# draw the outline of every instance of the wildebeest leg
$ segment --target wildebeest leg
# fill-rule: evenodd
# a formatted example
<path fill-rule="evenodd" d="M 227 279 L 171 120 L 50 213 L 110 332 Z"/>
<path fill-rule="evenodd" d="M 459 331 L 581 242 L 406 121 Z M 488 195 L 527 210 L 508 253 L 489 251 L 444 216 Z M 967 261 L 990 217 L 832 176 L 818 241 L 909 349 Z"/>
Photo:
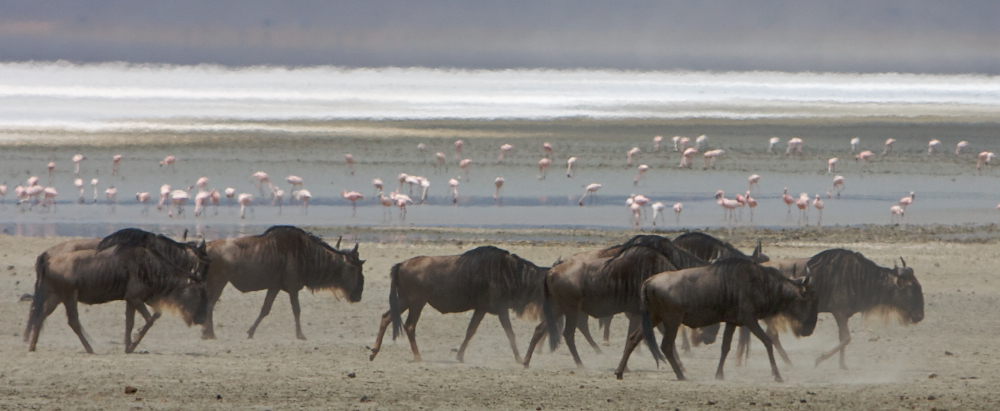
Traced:
<path fill-rule="evenodd" d="M 784 382 L 777 367 L 772 348 L 772 341 L 760 326 L 756 320 L 752 321 L 747 321 L 746 325 L 749 329 L 765 346 L 769 359 L 772 371 L 776 382 Z M 729 328 L 727 323 L 727 333 Z"/>
<path fill-rule="evenodd" d="M 298 290 L 294 291 L 290 291 L 288 292 L 293 314 L 295 322 L 296 330 L 296 335 L 297 339 L 302 340 L 306 340 L 306 338 L 302 332 L 300 322 L 300 307 L 298 297 Z"/>
<path fill-rule="evenodd" d="M 384 335 L 388 327 L 391 322 L 391 311 L 387 311 L 383 314 L 376 340 L 373 348 L 371 348 L 370 361 L 374 360 L 374 359 L 380 350 L 382 343 Z"/>
<path fill-rule="evenodd" d="M 641 327 L 629 332 L 622 358 L 618 367 L 615 372 L 616 377 L 619 381 L 622 379 L 630 356 L 643 339 L 642 331 Z M 654 321 L 654 324 L 658 322 L 658 318 L 651 316 L 651 320 Z"/>
<path fill-rule="evenodd" d="M 603 328 L 603 343 L 609 346 L 610 327 L 613 317 L 614 316 L 608 316 L 599 318 L 599 328 Z"/>
<path fill-rule="evenodd" d="M 139 330 L 131 344 L 126 343 L 126 353 L 130 353 L 134 351 L 148 331 L 161 315 L 159 311 L 154 312 L 151 316 L 145 305 L 141 300 L 136 300 L 132 301 L 127 299 L 126 301 L 129 308 L 135 309 L 142 315 L 145 320 L 144 326 Z"/>
<path fill-rule="evenodd" d="M 724 363 L 729 351 L 730 351 L 732 339 L 737 327 L 735 324 L 727 322 L 724 331 L 720 360 L 717 370 L 716 377 L 717 380 L 724 380 Z"/>
<path fill-rule="evenodd" d="M 509 317 L 509 312 L 507 308 L 501 308 L 498 313 L 499 320 L 509 341 L 516 360 L 519 364 L 523 362 L 516 345 L 516 339 Z"/>
<path fill-rule="evenodd" d="M 547 322 L 543 319 L 536 328 L 534 333 L 529 344 L 525 357 L 523 359 L 523 364 L 526 370 L 529 366 L 534 350 L 541 340 L 544 335 L 545 337 L 547 330 Z"/>
<path fill-rule="evenodd" d="M 845 355 L 844 348 L 852 341 L 848 327 L 848 317 L 838 313 L 833 313 L 834 317 L 837 323 L 839 331 L 840 342 L 836 347 L 829 351 L 823 353 L 816 361 L 815 365 L 818 366 L 823 361 L 832 357 L 835 353 L 840 352 L 840 367 L 845 370 L 847 369 L 845 359 Z"/>
<path fill-rule="evenodd" d="M 203 331 L 201 338 L 204 340 L 211 339 L 216 339 L 214 332 L 214 323 L 213 319 L 214 307 L 218 301 L 228 281 L 224 282 L 220 285 L 217 284 L 210 279 L 206 283 L 207 302 L 206 315 L 205 321 L 202 327 Z"/>
<path fill-rule="evenodd" d="M 404 330 L 406 331 L 414 357 L 414 362 L 421 362 L 422 360 L 418 350 L 415 338 L 415 327 L 422 312 L 423 306 L 422 304 L 417 307 L 412 307 L 409 309 L 409 313 L 404 323 Z"/>
<path fill-rule="evenodd" d="M 589 330 L 589 316 L 584 315 L 580 315 L 578 318 L 578 322 L 577 326 L 586 340 L 598 354 L 602 354 L 602 351 L 599 346 L 593 338 Z"/>
<path fill-rule="evenodd" d="M 86 339 L 83 329 L 78 317 L 77 300 L 76 292 L 75 292 L 64 301 L 64 305 L 68 320 L 69 325 L 71 328 L 77 335 L 89 355 L 94 353 L 92 348 Z M 39 325 L 42 323 L 39 320 Z"/>
<path fill-rule="evenodd" d="M 268 315 L 275 299 L 280 290 L 280 289 L 275 288 L 273 289 L 268 289 L 265 299 L 265 301 L 258 318 L 256 320 L 252 326 L 248 331 L 248 339 L 252 339 L 254 335 L 256 329 L 264 317 Z"/>
<path fill-rule="evenodd" d="M 36 346 L 43 323 L 46 318 L 51 315 L 51 313 L 55 311 L 61 301 L 51 295 L 45 302 L 43 308 L 44 311 L 40 317 L 35 319 L 35 322 L 31 324 L 30 335 L 30 340 L 29 351 L 35 351 Z"/>
<path fill-rule="evenodd" d="M 664 320 L 662 324 L 666 327 L 666 331 L 663 336 L 663 341 L 661 344 L 661 350 L 670 364 L 678 380 L 685 380 L 683 372 L 683 368 L 676 353 L 675 343 L 678 331 L 682 322 L 682 315 L 676 318 Z"/>
<path fill-rule="evenodd" d="M 667 345 L 668 339 L 666 336 L 668 333 L 667 329 L 664 323 L 662 323 L 657 326 L 661 333 L 664 337 L 661 343 L 661 352 L 666 353 L 669 349 L 673 354 L 673 358 L 675 358 L 679 367 L 682 372 L 686 372 L 686 369 L 680 359 L 680 356 L 675 343 Z M 674 340 L 676 340 L 677 331 L 674 331 Z M 682 330 L 688 327 L 683 326 L 677 327 Z"/>
<path fill-rule="evenodd" d="M 681 328 L 682 350 L 686 353 L 690 353 L 691 349 L 691 345 L 690 345 L 687 331 L 687 327 L 682 326 Z M 665 333 L 665 329 L 660 331 Z"/>
<path fill-rule="evenodd" d="M 469 324 L 465 338 L 458 352 L 457 359 L 460 362 L 464 362 L 464 354 L 469 342 L 476 331 L 486 312 L 486 310 L 476 309 Z"/>
<path fill-rule="evenodd" d="M 780 342 L 778 333 L 776 329 L 769 324 L 768 323 L 766 330 L 767 335 L 771 338 L 774 347 L 783 360 L 786 365 L 791 366 L 792 363 L 786 352 L 783 348 Z"/>
<path fill-rule="evenodd" d="M 575 346 L 575 338 L 576 326 L 578 322 L 579 311 L 574 308 L 564 313 L 565 317 L 565 328 L 563 331 L 563 337 L 573 357 L 576 364 L 579 368 L 583 368 L 584 366 Z"/>
<path fill-rule="evenodd" d="M 749 330 L 745 327 L 739 327 L 739 338 L 737 346 L 736 359 L 736 366 L 742 366 L 744 359 L 748 360 L 750 351 L 750 335 Z"/>

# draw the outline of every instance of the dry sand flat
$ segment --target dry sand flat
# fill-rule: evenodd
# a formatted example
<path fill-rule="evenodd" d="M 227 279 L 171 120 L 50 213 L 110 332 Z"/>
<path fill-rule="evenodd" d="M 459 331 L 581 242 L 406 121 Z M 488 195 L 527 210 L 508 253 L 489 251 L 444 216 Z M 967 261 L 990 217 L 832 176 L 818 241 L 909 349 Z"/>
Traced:
<path fill-rule="evenodd" d="M 612 373 L 623 347 L 625 320 L 614 321 L 611 345 L 599 356 L 581 342 L 581 354 L 588 369 L 576 369 L 566 348 L 536 356 L 529 371 L 515 363 L 496 317 L 486 317 L 461 364 L 454 359 L 471 314 L 441 315 L 428 307 L 416 331 L 425 362 L 415 364 L 405 339 L 386 344 L 374 363 L 367 360 L 381 314 L 387 309 L 388 271 L 392 264 L 412 256 L 456 254 L 481 243 L 440 242 L 432 244 L 361 244 L 362 257 L 367 260 L 364 301 L 354 304 L 337 300 L 328 293 L 302 294 L 303 324 L 308 341 L 296 341 L 287 296 L 282 294 L 252 341 L 244 334 L 258 312 L 265 293 L 241 294 L 229 286 L 216 310 L 217 341 L 201 341 L 199 328 L 186 328 L 178 318 L 168 314 L 155 325 L 138 349 L 149 354 L 124 355 L 122 346 L 123 302 L 81 308 L 81 319 L 98 354 L 88 356 L 66 323 L 62 307 L 49 317 L 35 353 L 28 353 L 21 336 L 30 303 L 17 301 L 22 294 L 32 292 L 34 258 L 40 251 L 66 238 L 0 237 L 4 264 L 0 276 L 0 409 L 279 409 L 302 408 L 329 409 L 676 409 L 996 409 L 1000 403 L 996 332 L 1000 323 L 995 314 L 1000 286 L 994 275 L 998 252 L 995 245 L 934 242 L 898 242 L 820 243 L 810 238 L 769 246 L 765 251 L 774 258 L 807 256 L 829 247 L 847 246 L 886 266 L 901 255 L 913 266 L 926 294 L 926 320 L 912 327 L 855 317 L 851 323 L 853 342 L 848 349 L 849 371 L 839 370 L 835 359 L 813 368 L 814 357 L 837 343 L 833 318 L 824 313 L 813 337 L 784 340 L 795 365 L 781 368 L 787 384 L 773 383 L 761 344 L 755 343 L 748 367 L 736 368 L 730 353 L 725 382 L 713 380 L 720 345 L 697 348 L 684 360 L 690 382 L 677 382 L 667 366 L 657 369 L 646 351 L 633 356 L 625 381 L 615 381 Z M 496 243 L 542 265 L 591 246 L 556 243 Z M 523 355 L 534 321 L 513 321 Z M 137 393 L 125 394 L 125 386 L 137 387 Z"/>

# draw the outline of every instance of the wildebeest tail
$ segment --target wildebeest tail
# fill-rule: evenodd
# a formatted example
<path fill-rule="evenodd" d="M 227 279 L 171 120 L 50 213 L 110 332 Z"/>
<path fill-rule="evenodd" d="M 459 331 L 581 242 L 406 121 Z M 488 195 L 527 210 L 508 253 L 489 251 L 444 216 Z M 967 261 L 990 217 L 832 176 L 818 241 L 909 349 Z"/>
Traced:
<path fill-rule="evenodd" d="M 391 268 L 390 275 L 390 290 L 389 299 L 390 313 L 393 330 L 393 340 L 395 340 L 402 330 L 402 325 L 401 312 L 399 307 L 398 294 L 398 271 L 401 264 L 400 262 Z"/>
<path fill-rule="evenodd" d="M 547 327 L 547 331 L 549 338 L 551 352 L 557 349 L 560 342 L 560 334 L 558 330 L 558 324 L 557 319 L 554 314 L 551 302 L 551 296 L 548 288 L 547 281 L 543 281 L 543 302 L 542 307 L 544 319 Z"/>
<path fill-rule="evenodd" d="M 641 296 L 641 310 L 642 314 L 641 323 L 641 331 L 643 335 L 643 338 L 653 356 L 658 368 L 660 360 L 666 362 L 666 359 L 658 347 L 655 339 L 654 330 L 649 314 L 646 303 L 647 297 L 647 290 L 645 286 L 643 286 Z"/>
<path fill-rule="evenodd" d="M 47 290 L 43 290 L 43 283 L 42 279 L 44 275 L 45 265 L 49 257 L 46 251 L 37 256 L 35 268 L 36 274 L 36 280 L 31 307 L 29 311 L 29 316 L 23 338 L 26 343 L 29 340 L 34 324 L 41 319 L 39 318 L 43 315 L 45 302 L 48 296 Z"/>

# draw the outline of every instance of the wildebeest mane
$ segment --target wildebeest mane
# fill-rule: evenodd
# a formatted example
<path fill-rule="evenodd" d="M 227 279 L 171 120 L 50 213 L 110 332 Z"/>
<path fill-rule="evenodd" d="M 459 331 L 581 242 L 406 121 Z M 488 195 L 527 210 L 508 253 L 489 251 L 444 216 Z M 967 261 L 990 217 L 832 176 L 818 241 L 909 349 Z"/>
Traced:
<path fill-rule="evenodd" d="M 707 261 L 699 258 L 690 252 L 677 246 L 668 238 L 655 235 L 637 235 L 628 241 L 620 245 L 619 251 L 615 254 L 613 258 L 617 258 L 633 247 L 644 247 L 655 250 L 668 259 L 673 266 L 678 270 L 709 265 Z"/>
<path fill-rule="evenodd" d="M 820 310 L 828 313 L 832 309 L 847 309 L 853 312 L 866 313 L 873 310 L 884 313 L 888 311 L 898 311 L 899 307 L 892 306 L 891 293 L 886 293 L 885 289 L 894 289 L 897 275 L 896 270 L 880 266 L 865 257 L 861 253 L 844 249 L 828 249 L 812 257 L 807 264 L 819 295 Z M 904 268 L 904 273 L 912 277 L 912 269 Z M 830 307 L 834 304 L 848 304 L 844 307 Z"/>
<path fill-rule="evenodd" d="M 298 267 L 299 279 L 310 291 L 329 289 L 341 289 L 340 284 L 342 279 L 343 263 L 349 263 L 346 253 L 334 248 L 315 235 L 293 226 L 272 226 L 262 234 L 252 237 L 257 240 L 241 250 L 240 258 L 252 260 L 262 271 L 273 270 L 285 270 L 290 263 Z M 348 293 L 352 290 L 341 290 Z"/>
<path fill-rule="evenodd" d="M 735 257 L 750 258 L 729 243 L 702 232 L 689 232 L 676 237 L 673 241 L 674 245 L 690 252 L 702 260 L 710 262 Z"/>
<path fill-rule="evenodd" d="M 190 277 L 191 272 L 199 262 L 188 254 L 189 250 L 198 247 L 193 244 L 183 244 L 161 234 L 157 234 L 134 228 L 126 228 L 115 232 L 101 240 L 97 247 L 97 252 L 102 252 L 109 249 L 114 248 L 113 254 L 119 255 L 135 248 L 142 248 L 147 249 L 165 266 L 157 269 L 160 274 L 168 274 L 162 270 L 168 267 L 173 267 L 172 275 L 179 276 L 186 279 Z M 150 260 L 147 264 L 154 264 Z"/>
<path fill-rule="evenodd" d="M 661 250 L 644 243 L 635 243 L 623 248 L 617 255 L 601 264 L 594 264 L 587 267 L 590 272 L 585 277 L 588 282 L 583 288 L 585 299 L 589 297 L 590 292 L 599 293 L 609 293 L 617 303 L 625 305 L 638 312 L 640 304 L 640 292 L 643 282 L 651 276 L 666 271 L 674 271 L 678 269 Z"/>
<path fill-rule="evenodd" d="M 718 304 L 726 306 L 755 307 L 759 310 L 755 313 L 756 318 L 765 318 L 774 316 L 780 313 L 776 310 L 777 305 L 767 303 L 797 298 L 797 290 L 782 285 L 795 283 L 781 274 L 780 270 L 774 268 L 762 266 L 747 257 L 731 257 L 714 262 L 710 267 L 720 280 Z M 743 301 L 747 297 L 750 301 Z"/>
<path fill-rule="evenodd" d="M 542 297 L 542 286 L 545 276 L 535 264 L 505 250 L 492 246 L 481 246 L 466 252 L 459 256 L 455 264 L 458 272 L 466 273 L 469 290 L 488 290 L 493 305 L 509 305 L 518 317 L 527 316 L 536 317 Z"/>

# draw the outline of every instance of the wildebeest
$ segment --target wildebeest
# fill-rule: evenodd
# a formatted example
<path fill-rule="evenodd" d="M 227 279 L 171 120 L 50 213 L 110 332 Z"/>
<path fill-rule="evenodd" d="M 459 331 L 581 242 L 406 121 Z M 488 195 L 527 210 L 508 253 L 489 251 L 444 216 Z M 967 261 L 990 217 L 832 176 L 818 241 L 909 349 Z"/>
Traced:
<path fill-rule="evenodd" d="M 751 256 L 747 256 L 729 243 L 702 232 L 688 232 L 677 237 L 672 241 L 674 245 L 691 253 L 700 259 L 708 262 L 712 262 L 723 259 L 735 257 L 741 257 L 748 258 L 756 262 L 761 263 L 769 261 L 769 258 L 761 252 L 761 243 L 759 240 Z"/>
<path fill-rule="evenodd" d="M 618 379 L 622 379 L 629 356 L 641 340 L 645 340 L 657 363 L 665 358 L 671 365 L 678 379 L 685 379 L 675 355 L 674 342 L 678 328 L 682 324 L 692 327 L 698 327 L 725 322 L 721 356 L 716 375 L 716 379 L 723 379 L 723 366 L 731 345 L 733 334 L 737 326 L 746 326 L 763 342 L 768 352 L 773 375 L 778 383 L 782 380 L 774 359 L 770 340 L 758 324 L 759 319 L 782 314 L 788 318 L 797 334 L 807 336 L 814 330 L 817 317 L 818 297 L 812 286 L 810 277 L 794 280 L 789 279 L 773 268 L 765 267 L 743 258 L 732 258 L 718 261 L 708 266 L 658 274 L 650 278 L 643 284 L 641 293 L 642 327 L 631 334 L 616 374 Z M 667 332 L 664 336 L 661 348 L 662 354 L 658 352 L 652 328 L 661 323 L 665 324 Z"/>
<path fill-rule="evenodd" d="M 92 239 L 83 239 L 66 241 L 51 247 L 40 254 L 36 259 L 36 283 L 35 288 L 37 289 L 42 276 L 37 275 L 37 270 L 41 267 L 52 257 L 64 253 L 83 250 L 95 250 L 102 240 L 102 238 L 94 238 Z M 30 315 L 23 336 L 24 341 L 28 343 L 34 323 L 35 317 Z"/>
<path fill-rule="evenodd" d="M 838 326 L 840 343 L 832 349 L 821 354 L 816 360 L 816 365 L 840 352 L 840 368 L 846 369 L 845 348 L 851 341 L 848 325 L 849 318 L 856 313 L 896 313 L 904 324 L 920 322 L 924 316 L 924 303 L 921 285 L 916 278 L 912 267 L 907 267 L 901 256 L 903 267 L 885 268 L 864 257 L 861 253 L 843 249 L 830 249 L 819 253 L 808 260 L 807 266 L 819 297 L 819 312 L 827 312 L 833 314 Z M 793 273 L 783 270 L 786 276 Z M 776 337 L 776 333 L 773 329 L 770 333 Z"/>
<path fill-rule="evenodd" d="M 545 318 L 536 328 L 523 364 L 528 367 L 533 352 L 542 336 L 549 333 L 551 349 L 555 349 L 560 339 L 556 324 L 560 316 L 565 316 L 565 327 L 562 334 L 577 365 L 583 366 L 575 345 L 575 333 L 580 314 L 598 317 L 604 317 L 624 312 L 630 315 L 630 331 L 638 327 L 640 288 L 647 278 L 661 272 L 707 265 L 704 261 L 673 245 L 668 238 L 654 235 L 640 235 L 619 246 L 614 256 L 605 258 L 575 259 L 553 266 L 546 277 L 544 310 Z M 714 331 L 703 334 L 706 343 L 714 342 L 717 326 Z M 597 349 L 592 339 L 588 338 L 588 342 Z"/>
<path fill-rule="evenodd" d="M 248 331 L 248 338 L 253 338 L 256 329 L 264 317 L 268 315 L 279 290 L 288 293 L 294 318 L 297 339 L 305 340 L 300 323 L 299 291 L 306 287 L 311 291 L 328 289 L 343 291 L 350 302 L 359 302 L 362 297 L 364 283 L 363 268 L 364 261 L 359 259 L 358 244 L 350 251 L 342 251 L 330 246 L 318 237 L 299 228 L 290 226 L 273 226 L 260 235 L 233 239 L 219 239 L 208 244 L 208 251 L 213 263 L 206 280 L 206 288 L 209 300 L 207 317 L 203 327 L 203 339 L 215 339 L 212 319 L 214 307 L 228 282 L 243 293 L 262 290 L 268 290 L 259 316 Z"/>
<path fill-rule="evenodd" d="M 508 338 L 516 360 L 522 361 L 516 345 L 516 339 L 510 323 L 508 310 L 513 310 L 517 316 L 535 316 L 542 301 L 542 288 L 548 267 L 539 267 L 525 259 L 493 246 L 483 246 L 468 251 L 460 255 L 415 257 L 395 265 L 390 272 L 389 310 L 383 314 L 376 340 L 369 359 L 373 361 L 380 349 L 384 334 L 391 321 L 394 340 L 404 327 L 416 362 L 421 360 L 415 338 L 415 326 L 426 303 L 444 314 L 474 310 L 465 338 L 458 352 L 457 359 L 462 362 L 468 344 L 486 313 L 497 315 Z M 409 310 L 406 322 L 402 323 L 401 313 Z"/>
<path fill-rule="evenodd" d="M 78 318 L 77 303 L 97 304 L 118 300 L 126 300 L 125 353 L 131 353 L 161 314 L 161 306 L 168 305 L 178 307 L 187 325 L 200 324 L 204 320 L 207 303 L 203 280 L 210 264 L 203 241 L 197 245 L 178 243 L 166 237 L 137 229 L 124 229 L 106 237 L 94 249 L 66 252 L 52 256 L 44 252 L 36 261 L 36 287 L 28 322 L 31 326 L 29 351 L 34 351 L 44 320 L 61 302 L 65 307 L 69 323 L 88 353 L 93 353 Z M 132 331 L 136 310 L 141 313 L 146 322 L 132 341 Z M 155 308 L 152 316 L 147 309 L 146 303 Z"/>

